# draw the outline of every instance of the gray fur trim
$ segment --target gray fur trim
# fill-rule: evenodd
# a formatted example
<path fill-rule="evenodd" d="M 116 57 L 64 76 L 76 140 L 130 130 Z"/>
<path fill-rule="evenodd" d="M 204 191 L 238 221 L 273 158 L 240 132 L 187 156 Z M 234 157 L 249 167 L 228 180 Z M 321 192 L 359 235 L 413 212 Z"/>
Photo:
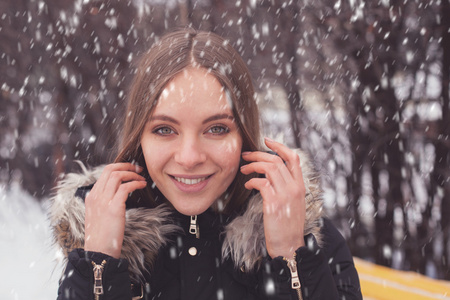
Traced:
<path fill-rule="evenodd" d="M 129 269 L 131 278 L 144 281 L 143 270 L 153 270 L 153 264 L 160 248 L 168 242 L 168 235 L 178 232 L 182 233 L 182 229 L 178 226 L 168 222 L 172 210 L 166 205 L 160 205 L 153 209 L 128 209 L 126 215 L 126 221 L 124 239 L 121 256 L 122 258 L 127 259 L 130 264 Z"/>
<path fill-rule="evenodd" d="M 55 242 L 60 245 L 66 257 L 71 250 L 77 248 L 82 248 L 84 244 L 84 217 L 85 215 L 84 202 L 75 197 L 75 191 L 80 187 L 92 184 L 100 176 L 103 166 L 98 167 L 89 171 L 83 164 L 79 163 L 83 173 L 78 174 L 72 173 L 65 175 L 63 179 L 59 182 L 56 188 L 56 192 L 50 202 L 49 218 L 52 229 Z"/>
<path fill-rule="evenodd" d="M 259 263 L 261 258 L 266 255 L 266 250 L 263 221 L 263 208 L 261 195 L 258 193 L 250 200 L 247 210 L 243 215 L 236 218 L 225 228 L 226 234 L 222 250 L 222 256 L 224 260 L 230 255 L 236 268 L 240 268 L 244 266 L 247 272 L 259 267 Z M 322 240 L 320 232 L 320 228 L 322 213 L 322 202 L 319 178 L 314 172 L 308 156 L 300 150 L 295 150 L 300 158 L 300 165 L 302 170 L 306 191 L 306 214 L 304 234 L 313 234 L 320 245 Z"/>

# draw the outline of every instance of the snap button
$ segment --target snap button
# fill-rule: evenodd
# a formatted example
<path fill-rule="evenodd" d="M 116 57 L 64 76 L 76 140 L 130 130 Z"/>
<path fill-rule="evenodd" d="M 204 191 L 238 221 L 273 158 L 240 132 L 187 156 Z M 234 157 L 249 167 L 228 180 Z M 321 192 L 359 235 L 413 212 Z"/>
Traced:
<path fill-rule="evenodd" d="M 192 256 L 195 256 L 197 253 L 197 249 L 194 247 L 192 247 L 188 249 L 188 253 Z"/>

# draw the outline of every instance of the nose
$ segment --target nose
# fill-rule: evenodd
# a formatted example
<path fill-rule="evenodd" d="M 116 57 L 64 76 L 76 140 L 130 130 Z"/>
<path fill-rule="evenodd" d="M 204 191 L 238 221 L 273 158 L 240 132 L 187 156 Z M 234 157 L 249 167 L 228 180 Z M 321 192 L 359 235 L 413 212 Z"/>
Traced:
<path fill-rule="evenodd" d="M 175 162 L 182 166 L 186 169 L 192 169 L 206 161 L 206 153 L 204 148 L 199 140 L 193 137 L 187 136 L 181 140 L 175 153 L 174 158 Z"/>

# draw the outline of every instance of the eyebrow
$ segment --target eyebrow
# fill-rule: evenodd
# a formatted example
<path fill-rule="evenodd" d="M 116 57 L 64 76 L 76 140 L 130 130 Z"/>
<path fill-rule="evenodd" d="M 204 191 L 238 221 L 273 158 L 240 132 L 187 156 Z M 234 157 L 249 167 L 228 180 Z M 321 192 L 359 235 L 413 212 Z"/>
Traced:
<path fill-rule="evenodd" d="M 232 115 L 225 113 L 223 114 L 217 114 L 210 117 L 206 119 L 202 122 L 203 124 L 210 123 L 208 122 L 224 119 L 228 119 L 234 121 L 234 117 Z"/>
<path fill-rule="evenodd" d="M 209 117 L 202 122 L 202 124 L 205 124 L 214 121 L 223 119 L 227 119 L 232 120 L 234 121 L 234 117 L 232 115 L 225 113 L 223 114 L 219 114 L 213 115 Z M 153 115 L 150 119 L 149 121 L 153 121 L 157 120 L 169 122 L 179 125 L 180 123 L 175 119 L 169 116 L 165 115 Z"/>
<path fill-rule="evenodd" d="M 175 124 L 179 125 L 179 122 L 175 119 L 169 116 L 165 115 L 153 115 L 149 120 L 149 122 L 157 120 L 170 122 Z"/>

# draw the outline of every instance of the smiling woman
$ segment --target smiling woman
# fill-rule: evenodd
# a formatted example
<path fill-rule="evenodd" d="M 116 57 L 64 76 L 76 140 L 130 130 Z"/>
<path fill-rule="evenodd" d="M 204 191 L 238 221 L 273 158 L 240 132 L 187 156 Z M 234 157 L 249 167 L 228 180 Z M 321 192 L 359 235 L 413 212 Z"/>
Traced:
<path fill-rule="evenodd" d="M 252 82 L 246 65 L 227 41 L 212 33 L 183 29 L 167 34 L 143 56 L 131 88 L 118 155 L 114 163 L 78 174 L 69 174 L 60 184 L 52 204 L 51 217 L 56 240 L 67 255 L 67 266 L 59 288 L 58 299 L 200 299 L 361 299 L 359 281 L 351 255 L 342 237 L 330 221 L 323 217 L 318 178 L 311 168 L 306 155 L 266 138 L 263 144 L 278 155 L 267 153 L 260 144 L 259 119 Z"/>
<path fill-rule="evenodd" d="M 236 176 L 239 166 L 242 141 L 238 127 L 234 120 L 232 109 L 222 86 L 216 78 L 204 69 L 195 67 L 186 69 L 175 77 L 164 90 L 147 124 L 141 137 L 141 146 L 146 166 L 149 174 L 158 189 L 178 212 L 188 216 L 200 214 L 221 198 Z"/>

